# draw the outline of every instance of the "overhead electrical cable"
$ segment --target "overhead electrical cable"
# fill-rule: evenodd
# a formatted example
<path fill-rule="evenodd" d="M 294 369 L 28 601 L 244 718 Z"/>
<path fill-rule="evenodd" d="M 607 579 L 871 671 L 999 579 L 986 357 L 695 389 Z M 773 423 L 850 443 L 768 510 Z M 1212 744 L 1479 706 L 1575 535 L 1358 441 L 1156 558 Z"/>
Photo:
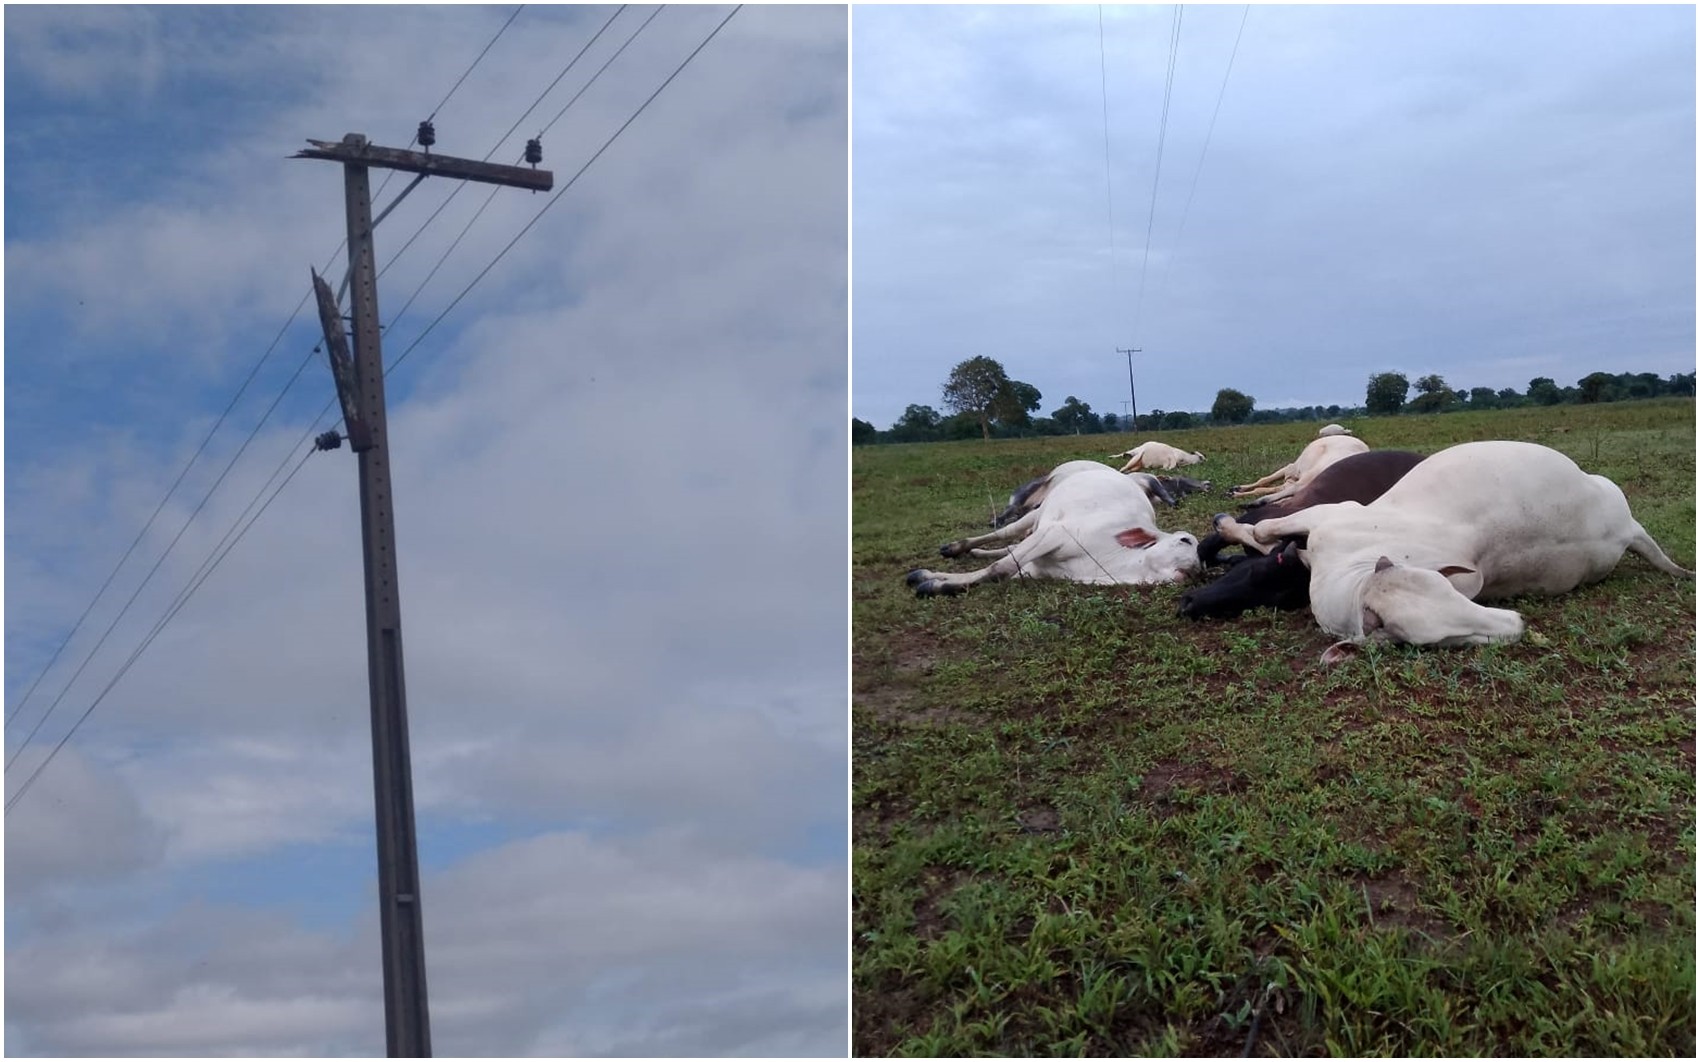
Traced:
<path fill-rule="evenodd" d="M 590 49 L 629 5 L 622 4 L 568 62 L 532 103 L 486 153 L 480 161 L 489 161 L 532 111 L 539 105 Z M 459 182 L 401 247 L 379 271 L 378 277 L 382 277 L 392 263 L 406 251 L 460 193 L 466 186 L 466 182 Z"/>
<path fill-rule="evenodd" d="M 311 298 L 310 291 L 302 297 L 270 345 L 266 348 L 209 432 L 177 476 L 139 532 L 53 654 L 5 719 L 8 728 L 56 663 L 186 477 L 206 449 Z M 74 684 L 189 527 L 301 375 L 315 351 L 309 353 L 267 409 L 151 569 L 66 684 L 5 763 L 8 768 L 15 762 Z M 446 105 L 524 8 L 519 4 L 433 110 L 432 117 Z M 326 272 L 346 243 L 346 236 L 331 253 L 325 267 Z M 541 100 L 541 96 L 514 124 L 515 129 Z M 390 258 L 390 265 L 401 256 L 405 247 Z"/>
<path fill-rule="evenodd" d="M 248 523 L 224 551 L 219 554 L 199 580 L 194 582 L 165 615 L 154 626 L 85 710 L 7 801 L 3 810 L 8 814 L 28 791 L 87 719 L 177 614 L 187 601 L 236 544 L 305 463 L 313 451 L 309 450 Z"/>
<path fill-rule="evenodd" d="M 234 466 L 257 436 L 259 425 L 253 430 L 227 463 L 163 552 L 148 571 L 69 680 L 28 733 L 23 742 L 6 761 L 5 767 L 9 769 L 64 698 L 166 560 Z M 300 365 L 283 391 L 278 394 L 261 418 L 260 425 L 267 421 L 311 358 L 310 354 Z"/>
<path fill-rule="evenodd" d="M 423 340 L 530 230 L 541 218 L 583 175 L 678 76 L 741 9 L 743 4 L 735 6 L 637 109 L 568 180 L 558 189 L 538 212 L 419 335 L 407 346 L 386 371 L 393 371 Z"/>
<path fill-rule="evenodd" d="M 1147 231 L 1142 259 L 1139 287 L 1134 316 L 1134 342 L 1138 342 L 1150 249 L 1166 134 L 1166 128 L 1172 94 L 1172 87 L 1180 38 L 1183 13 L 1183 5 L 1176 5 L 1171 32 L 1168 64 L 1160 122 Z"/>
<path fill-rule="evenodd" d="M 495 44 L 506 31 L 524 8 L 524 4 L 518 5 L 441 100 L 431 111 L 426 121 L 433 121 L 441 110 L 450 100 Z M 384 190 L 398 171 L 390 169 L 372 197 L 374 201 L 380 198 Z M 417 131 L 407 145 L 411 149 L 418 141 Z"/>
<path fill-rule="evenodd" d="M 1100 3 L 1098 7 L 1098 37 L 1100 48 L 1101 91 L 1103 112 L 1107 221 L 1110 275 L 1112 295 L 1112 304 L 1116 270 L 1116 246 L 1113 205 L 1113 190 L 1107 90 L 1107 78 L 1103 13 L 1103 7 Z"/>
<path fill-rule="evenodd" d="M 1242 14 L 1242 20 L 1226 68 L 1204 142 L 1172 246 L 1177 246 L 1187 221 L 1216 123 L 1249 13 L 1249 3 Z M 1163 290 L 1173 258 L 1171 253 L 1157 288 L 1158 292 Z"/>
<path fill-rule="evenodd" d="M 389 322 L 387 327 L 393 328 L 410 308 L 502 189 L 498 186 L 492 188 L 483 203 L 439 258 L 436 263 Z M 539 132 L 536 138 L 541 139 L 597 80 L 609 67 L 661 12 L 665 5 L 656 8 L 602 65 Z"/>
<path fill-rule="evenodd" d="M 535 225 L 549 209 L 611 146 L 683 71 L 741 9 L 743 4 L 734 7 L 705 37 L 645 100 L 616 130 L 602 145 L 549 200 L 537 213 L 503 248 L 488 265 L 477 274 L 445 309 L 417 336 L 410 345 L 383 370 L 386 377 L 405 359 L 464 298 L 494 267 Z M 266 510 L 292 479 L 306 461 L 305 456 L 278 486 L 242 528 L 227 545 L 222 543 L 220 547 L 215 547 L 215 557 L 210 564 L 204 564 L 170 607 L 164 617 L 152 629 L 102 691 L 54 747 L 42 764 L 38 765 L 15 794 L 6 802 L 5 809 L 8 813 L 22 797 L 23 793 L 30 787 L 76 732 L 91 715 L 96 705 L 100 703 L 121 678 L 140 657 L 158 634 L 176 615 L 200 586 L 217 566 L 229 553 Z M 324 407 L 306 434 L 310 435 L 318 423 L 335 404 L 334 399 Z M 242 517 L 238 516 L 237 524 L 241 523 Z M 302 369 L 298 368 L 296 375 L 298 377 Z M 264 494 L 266 488 L 262 487 L 260 494 Z M 272 408 L 276 407 L 277 402 L 275 400 Z M 276 471 L 271 478 L 276 479 Z M 255 504 L 250 502 L 249 509 Z M 22 753 L 22 746 L 17 752 Z M 282 393 L 277 400 L 281 401 Z M 269 417 L 271 409 L 266 413 Z M 207 499 L 203 499 L 203 507 Z M 156 571 L 159 562 L 155 564 Z M 286 385 L 285 393 L 289 390 Z M 197 507 L 197 514 L 201 507 Z M 307 456 L 312 455 L 310 450 Z M 161 561 L 165 558 L 162 554 Z"/>
<path fill-rule="evenodd" d="M 194 464 L 206 450 L 213 437 L 224 423 L 285 335 L 307 301 L 305 295 L 271 343 L 256 362 L 237 391 L 165 493 L 143 526 L 59 645 L 21 698 L 7 714 L 5 724 L 9 726 L 87 619 L 90 613 L 111 585 L 118 573 L 149 531 Z"/>

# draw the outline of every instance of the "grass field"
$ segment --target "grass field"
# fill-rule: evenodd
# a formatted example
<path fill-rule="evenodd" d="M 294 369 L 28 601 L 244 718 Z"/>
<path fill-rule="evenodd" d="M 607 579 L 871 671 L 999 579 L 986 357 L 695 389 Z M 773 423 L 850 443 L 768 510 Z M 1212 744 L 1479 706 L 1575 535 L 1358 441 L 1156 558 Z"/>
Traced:
<path fill-rule="evenodd" d="M 1318 663 L 1330 640 L 1305 611 L 1194 625 L 1175 614 L 1180 588 L 1091 587 L 1023 580 L 975 587 L 961 597 L 917 601 L 902 578 L 915 565 L 966 570 L 987 562 L 939 561 L 936 546 L 982 528 L 1015 486 L 1067 459 L 1104 456 L 1145 438 L 1120 435 L 857 448 L 853 460 L 854 1054 L 1019 1054 L 1695 1055 L 1695 589 L 1628 555 L 1607 581 L 1560 597 L 1514 600 L 1534 634 L 1516 645 L 1445 650 L 1376 646 L 1332 669 Z M 1622 486 L 1638 519 L 1681 566 L 1695 567 L 1695 407 L 1692 399 L 1349 421 L 1372 447 L 1431 451 L 1472 439 L 1523 439 L 1551 445 Z M 1207 532 L 1211 513 L 1231 507 L 1219 491 L 1290 462 L 1317 424 L 1163 432 L 1155 437 L 1209 457 L 1185 472 L 1217 487 L 1157 513 L 1161 528 Z"/>

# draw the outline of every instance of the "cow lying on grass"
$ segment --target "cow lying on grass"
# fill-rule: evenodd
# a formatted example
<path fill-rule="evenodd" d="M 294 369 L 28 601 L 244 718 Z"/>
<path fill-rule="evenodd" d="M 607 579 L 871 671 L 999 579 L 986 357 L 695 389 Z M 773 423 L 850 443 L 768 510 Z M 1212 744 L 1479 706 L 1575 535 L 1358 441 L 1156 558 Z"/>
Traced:
<path fill-rule="evenodd" d="M 1336 434 L 1322 436 L 1308 443 L 1295 461 L 1252 483 L 1231 488 L 1229 494 L 1236 497 L 1264 496 L 1265 503 L 1286 499 L 1294 494 L 1324 469 L 1343 458 L 1369 450 L 1369 445 L 1351 435 Z"/>
<path fill-rule="evenodd" d="M 1180 613 L 1190 618 L 1233 618 L 1252 608 L 1300 609 L 1309 603 L 1309 572 L 1297 552 L 1301 542 L 1295 536 L 1274 544 L 1258 542 L 1250 532 L 1257 523 L 1294 514 L 1316 505 L 1350 501 L 1366 504 L 1376 500 L 1423 459 L 1422 455 L 1404 451 L 1371 451 L 1347 457 L 1327 467 L 1289 499 L 1250 508 L 1237 518 L 1218 513 L 1214 530 L 1199 543 L 1200 565 L 1206 568 L 1216 565 L 1219 552 L 1231 543 L 1245 546 L 1248 556 L 1237 558 L 1223 576 L 1182 596 L 1179 606 Z"/>
<path fill-rule="evenodd" d="M 1213 531 L 1200 544 L 1201 561 L 1207 568 L 1215 563 L 1217 552 L 1229 545 L 1241 545 L 1249 552 L 1268 553 L 1272 547 L 1251 537 L 1250 528 L 1260 522 L 1293 514 L 1316 505 L 1345 501 L 1367 504 L 1377 499 L 1421 461 L 1424 455 L 1406 451 L 1387 450 L 1353 454 L 1323 468 L 1289 497 L 1282 499 L 1266 499 L 1248 507 L 1236 517 L 1223 514 L 1216 514 Z"/>
<path fill-rule="evenodd" d="M 1693 578 L 1693 573 L 1676 565 L 1632 516 L 1622 491 L 1607 478 L 1583 472 L 1570 458 L 1550 448 L 1525 442 L 1495 441 L 1456 445 L 1425 459 L 1371 504 L 1340 502 L 1257 523 L 1250 531 L 1263 544 L 1304 534 L 1311 609 L 1321 627 L 1341 640 L 1323 656 L 1335 661 L 1366 639 L 1444 646 L 1516 641 L 1524 633 L 1524 622 L 1517 612 L 1475 603 L 1527 593 L 1555 595 L 1607 577 L 1628 549 L 1671 575 Z"/>
<path fill-rule="evenodd" d="M 1034 479 L 1020 487 L 1012 494 L 1008 505 L 993 521 L 992 527 L 1002 527 L 1038 507 L 1055 484 L 1073 473 L 1086 469 L 1107 467 L 1095 461 L 1082 460 L 1063 463 L 1045 475 Z M 1180 476 L 1159 476 L 1147 473 L 1128 473 L 1129 479 L 1139 484 L 1153 501 L 1161 500 L 1172 507 L 1178 504 L 1178 498 L 1186 494 L 1209 491 L 1210 481 L 1200 481 Z"/>
<path fill-rule="evenodd" d="M 959 593 L 978 582 L 1015 577 L 1059 579 L 1097 584 L 1150 584 L 1183 581 L 1199 568 L 1196 537 L 1186 533 L 1163 533 L 1156 528 L 1155 511 L 1143 488 L 1125 476 L 1097 462 L 1080 462 L 1085 466 L 1055 479 L 1041 505 L 1000 530 L 940 547 L 945 557 L 967 555 L 997 558 L 994 564 L 973 573 L 955 574 L 916 569 L 906 579 L 919 596 Z"/>
<path fill-rule="evenodd" d="M 1110 456 L 1127 459 L 1120 471 L 1124 473 L 1154 468 L 1168 470 L 1184 465 L 1195 464 L 1204 461 L 1204 455 L 1198 452 L 1187 452 L 1168 444 L 1155 441 L 1148 441 L 1133 448 Z"/>

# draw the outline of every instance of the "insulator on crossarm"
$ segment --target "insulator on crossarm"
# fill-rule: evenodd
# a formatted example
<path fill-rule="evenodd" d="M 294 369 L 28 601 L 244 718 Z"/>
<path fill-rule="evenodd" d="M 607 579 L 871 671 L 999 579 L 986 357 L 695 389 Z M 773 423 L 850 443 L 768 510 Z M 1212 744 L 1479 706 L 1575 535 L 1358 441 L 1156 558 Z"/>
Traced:
<path fill-rule="evenodd" d="M 541 138 L 535 138 L 527 141 L 525 149 L 524 158 L 534 169 L 542 160 Z"/>
<path fill-rule="evenodd" d="M 434 126 L 430 120 L 420 122 L 416 138 L 418 143 L 427 150 L 436 142 Z"/>

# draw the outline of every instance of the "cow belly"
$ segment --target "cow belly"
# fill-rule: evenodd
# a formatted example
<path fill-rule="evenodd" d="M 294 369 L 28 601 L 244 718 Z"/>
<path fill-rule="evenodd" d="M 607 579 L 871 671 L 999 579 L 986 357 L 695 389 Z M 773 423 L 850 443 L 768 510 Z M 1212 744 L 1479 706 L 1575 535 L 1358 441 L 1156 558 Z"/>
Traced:
<path fill-rule="evenodd" d="M 1504 556 L 1484 558 L 1481 568 L 1485 583 L 1476 600 L 1500 599 L 1521 594 L 1557 595 L 1605 578 L 1612 572 L 1623 555 L 1625 544 L 1600 538 L 1565 542 L 1530 543 Z"/>

